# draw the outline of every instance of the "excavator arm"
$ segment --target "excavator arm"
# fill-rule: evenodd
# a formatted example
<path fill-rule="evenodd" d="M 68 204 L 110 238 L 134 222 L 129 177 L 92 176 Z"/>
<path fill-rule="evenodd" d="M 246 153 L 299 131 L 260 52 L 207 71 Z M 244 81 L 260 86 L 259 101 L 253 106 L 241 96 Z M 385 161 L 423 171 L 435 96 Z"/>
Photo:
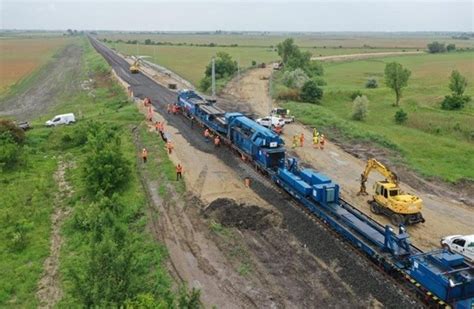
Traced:
<path fill-rule="evenodd" d="M 362 174 L 361 175 L 361 186 L 358 195 L 367 195 L 365 182 L 366 183 L 367 182 L 370 172 L 375 169 L 376 170 L 386 178 L 386 181 L 393 183 L 397 185 L 398 185 L 398 178 L 396 174 L 394 173 L 388 168 L 374 158 L 368 160 L 365 168 Z"/>

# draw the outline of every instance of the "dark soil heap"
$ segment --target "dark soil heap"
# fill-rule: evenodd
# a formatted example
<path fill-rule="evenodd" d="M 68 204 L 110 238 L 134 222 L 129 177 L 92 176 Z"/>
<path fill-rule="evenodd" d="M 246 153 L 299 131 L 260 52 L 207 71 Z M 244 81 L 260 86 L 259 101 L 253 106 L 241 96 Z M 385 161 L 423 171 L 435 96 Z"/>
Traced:
<path fill-rule="evenodd" d="M 212 218 L 224 226 L 229 227 L 235 227 L 240 229 L 255 230 L 265 230 L 274 227 L 280 227 L 282 223 L 282 219 L 280 215 L 270 210 L 254 205 L 239 204 L 235 200 L 226 198 L 219 198 L 210 203 L 204 211 L 205 218 Z"/>

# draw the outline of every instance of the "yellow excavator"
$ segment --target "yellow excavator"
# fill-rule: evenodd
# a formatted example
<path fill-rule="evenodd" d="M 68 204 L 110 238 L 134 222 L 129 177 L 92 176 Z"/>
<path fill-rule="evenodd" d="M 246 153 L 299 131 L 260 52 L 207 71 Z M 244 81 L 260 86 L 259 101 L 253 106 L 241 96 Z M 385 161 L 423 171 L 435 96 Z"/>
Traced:
<path fill-rule="evenodd" d="M 376 170 L 385 177 L 385 181 L 377 181 L 374 185 L 375 193 L 373 196 L 373 200 L 369 201 L 371 211 L 376 214 L 382 214 L 388 216 L 392 224 L 396 226 L 403 224 L 413 224 L 426 222 L 421 213 L 422 206 L 423 207 L 421 198 L 413 195 L 402 192 L 399 186 L 399 181 L 397 175 L 381 163 L 375 159 L 368 159 L 365 169 L 361 175 L 361 186 L 358 195 L 368 195 L 366 188 L 366 184 L 369 175 L 372 170 Z"/>
<path fill-rule="evenodd" d="M 132 57 L 134 58 L 134 62 L 133 63 L 130 67 L 130 71 L 132 74 L 139 73 L 139 70 L 141 58 L 137 57 Z"/>

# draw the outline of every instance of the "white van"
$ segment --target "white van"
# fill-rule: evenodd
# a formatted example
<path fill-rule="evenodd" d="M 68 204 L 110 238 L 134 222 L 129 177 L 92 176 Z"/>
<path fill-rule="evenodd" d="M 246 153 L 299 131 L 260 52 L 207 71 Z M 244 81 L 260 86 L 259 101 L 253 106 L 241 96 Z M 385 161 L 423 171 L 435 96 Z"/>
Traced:
<path fill-rule="evenodd" d="M 67 113 L 69 114 L 56 115 L 53 119 L 46 121 L 45 125 L 48 127 L 55 126 L 62 124 L 66 124 L 75 123 L 75 117 L 73 113 Z"/>

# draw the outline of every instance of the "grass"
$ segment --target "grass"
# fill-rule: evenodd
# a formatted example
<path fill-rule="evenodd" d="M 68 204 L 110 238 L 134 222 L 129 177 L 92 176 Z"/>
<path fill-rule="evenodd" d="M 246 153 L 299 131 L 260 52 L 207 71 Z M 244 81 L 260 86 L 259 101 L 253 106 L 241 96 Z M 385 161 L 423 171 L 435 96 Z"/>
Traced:
<path fill-rule="evenodd" d="M 425 49 L 427 44 L 435 40 L 448 44 L 453 43 L 460 47 L 474 47 L 474 40 L 455 40 L 446 35 L 432 34 L 427 33 L 423 34 L 417 33 L 413 34 L 407 33 L 403 34 L 389 33 L 309 33 L 305 34 L 297 33 L 290 33 L 286 34 L 272 33 L 216 34 L 167 33 L 162 34 L 150 33 L 121 33 L 105 32 L 99 34 L 99 38 L 130 40 L 135 40 L 143 41 L 147 38 L 157 42 L 170 42 L 176 44 L 180 43 L 207 44 L 213 43 L 223 45 L 237 44 L 240 46 L 253 46 L 264 47 L 275 46 L 280 42 L 289 37 L 293 37 L 299 46 L 311 48 L 315 47 L 338 48 L 364 48 L 368 46 L 373 48 L 402 49 Z"/>
<path fill-rule="evenodd" d="M 53 177 L 57 163 L 56 156 L 60 154 L 49 147 L 48 142 L 50 134 L 42 130 L 34 130 L 27 134 L 27 141 L 21 156 L 22 163 L 17 167 L 0 173 L 0 220 L 2 227 L 0 234 L 0 307 L 12 306 L 17 307 L 36 307 L 37 303 L 34 294 L 36 290 L 38 281 L 43 269 L 43 261 L 49 254 L 50 217 L 53 207 L 54 196 L 57 191 L 57 187 Z M 14 234 L 14 224 L 23 221 L 33 228 L 26 234 L 26 243 L 24 249 L 20 250 L 13 249 L 12 238 Z"/>
<path fill-rule="evenodd" d="M 449 93 L 448 82 L 451 71 L 457 69 L 468 78 L 468 82 L 472 85 L 474 68 L 474 52 L 461 52 L 452 54 L 407 56 L 339 63 L 325 63 L 325 79 L 328 85 L 324 88 L 325 94 L 321 106 L 291 102 L 284 104 L 303 122 L 310 125 L 327 128 L 334 127 L 340 129 L 346 137 L 370 140 L 399 151 L 408 165 L 425 176 L 437 177 L 450 182 L 455 182 L 465 179 L 474 180 L 474 170 L 467 167 L 474 166 L 474 156 L 469 154 L 474 152 L 474 102 L 469 103 L 462 111 L 444 111 L 439 108 L 443 96 Z M 404 91 L 401 106 L 408 114 L 408 121 L 403 125 L 394 124 L 394 115 L 398 108 L 392 106 L 394 95 L 391 90 L 383 85 L 383 71 L 386 63 L 396 61 L 413 71 L 408 86 Z M 361 90 L 370 100 L 368 117 L 364 122 L 351 121 L 352 102 L 349 95 L 356 90 Z M 380 87 L 377 89 L 365 89 L 364 84 L 368 77 L 377 77 Z M 474 97 L 474 87 L 470 86 L 465 93 Z"/>
<path fill-rule="evenodd" d="M 65 46 L 73 40 L 62 38 L 40 37 L 42 38 L 27 38 L 1 39 L 0 42 L 0 73 L 0 96 L 5 96 L 9 91 L 11 95 L 25 88 L 23 84 L 31 85 L 27 81 L 33 79 L 41 67 L 49 61 L 56 54 L 58 50 Z"/>
<path fill-rule="evenodd" d="M 204 75 L 205 68 L 208 64 L 213 56 L 219 51 L 228 52 L 234 59 L 239 62 L 242 68 L 250 67 L 253 60 L 257 61 L 257 63 L 274 61 L 279 58 L 276 52 L 271 49 L 263 47 L 256 48 L 250 47 L 202 47 L 180 46 L 161 46 L 139 45 L 138 52 L 141 55 L 151 56 L 149 60 L 158 64 L 166 67 L 193 83 L 194 85 L 198 85 L 199 81 Z M 116 48 L 119 51 L 128 55 L 137 55 L 137 46 L 128 44 L 109 44 L 112 48 Z"/>

